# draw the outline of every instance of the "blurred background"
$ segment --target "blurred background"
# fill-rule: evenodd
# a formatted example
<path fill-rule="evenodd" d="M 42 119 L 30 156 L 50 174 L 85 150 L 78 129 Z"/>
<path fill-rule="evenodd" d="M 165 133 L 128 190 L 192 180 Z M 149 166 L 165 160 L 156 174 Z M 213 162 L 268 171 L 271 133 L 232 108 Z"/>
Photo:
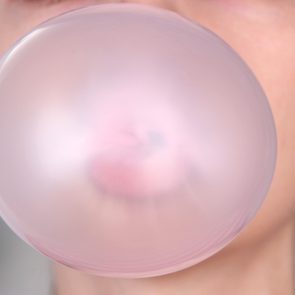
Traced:
<path fill-rule="evenodd" d="M 53 288 L 52 287 L 51 262 L 44 256 L 29 246 L 19 238 L 11 231 L 0 217 L 0 295 L 52 295 Z"/>

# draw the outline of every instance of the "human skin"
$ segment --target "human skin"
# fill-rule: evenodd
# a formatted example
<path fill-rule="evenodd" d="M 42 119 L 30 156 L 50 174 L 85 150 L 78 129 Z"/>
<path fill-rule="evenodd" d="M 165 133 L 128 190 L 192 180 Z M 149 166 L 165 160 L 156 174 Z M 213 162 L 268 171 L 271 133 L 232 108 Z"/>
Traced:
<path fill-rule="evenodd" d="M 0 54 L 12 45 L 14 41 L 42 21 L 67 10 L 90 4 L 117 2 L 134 2 L 158 6 L 175 11 L 198 22 L 219 35 L 234 48 L 250 66 L 268 96 L 276 124 L 278 141 L 278 152 L 277 165 L 272 184 L 264 204 L 254 219 L 235 240 L 221 251 L 205 261 L 185 270 L 172 274 L 154 278 L 140 279 L 122 279 L 100 278 L 82 273 L 57 264 L 54 265 L 56 289 L 58 295 L 159 295 L 190 294 L 199 295 L 233 294 L 246 295 L 252 294 L 267 295 L 295 294 L 293 279 L 294 273 L 295 180 L 295 22 L 295 2 L 291 0 L 169 0 L 150 1 L 146 0 L 120 1 L 71 0 L 54 2 L 33 0 L 1 0 L 0 5 Z"/>

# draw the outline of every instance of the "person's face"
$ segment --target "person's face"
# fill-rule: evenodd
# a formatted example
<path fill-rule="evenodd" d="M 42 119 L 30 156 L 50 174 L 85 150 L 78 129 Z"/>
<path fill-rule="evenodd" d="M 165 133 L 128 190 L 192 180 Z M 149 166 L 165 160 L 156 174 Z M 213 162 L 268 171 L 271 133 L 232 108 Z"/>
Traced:
<path fill-rule="evenodd" d="M 0 2 L 0 54 L 10 47 L 15 41 L 39 23 L 51 17 L 68 10 L 91 4 L 115 2 L 133 2 L 144 3 L 171 9 L 198 22 L 216 33 L 231 45 L 244 59 L 252 69 L 266 92 L 273 112 L 277 129 L 278 143 L 278 157 L 276 170 L 271 188 L 265 202 L 255 219 L 227 249 L 237 249 L 261 242 L 292 218 L 295 210 L 295 83 L 295 2 L 291 0 L 272 1 L 262 0 L 174 0 L 155 0 L 121 1 L 69 0 L 65 1 L 47 0 L 5 0 Z"/>

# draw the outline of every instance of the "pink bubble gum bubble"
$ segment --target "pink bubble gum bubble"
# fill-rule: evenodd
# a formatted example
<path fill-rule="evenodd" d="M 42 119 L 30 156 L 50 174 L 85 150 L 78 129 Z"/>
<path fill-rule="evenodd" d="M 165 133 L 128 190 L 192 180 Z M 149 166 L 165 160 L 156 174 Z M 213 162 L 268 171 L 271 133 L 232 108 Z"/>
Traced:
<path fill-rule="evenodd" d="M 0 61 L 0 214 L 16 233 L 31 245 L 49 257 L 74 268 L 102 276 L 125 277 L 150 277 L 178 271 L 207 259 L 230 243 L 254 217 L 267 195 L 275 169 L 276 155 L 276 135 L 273 117 L 268 101 L 261 87 L 246 64 L 223 40 L 203 27 L 169 11 L 136 4 L 102 4 L 66 13 L 41 24 L 12 47 Z"/>

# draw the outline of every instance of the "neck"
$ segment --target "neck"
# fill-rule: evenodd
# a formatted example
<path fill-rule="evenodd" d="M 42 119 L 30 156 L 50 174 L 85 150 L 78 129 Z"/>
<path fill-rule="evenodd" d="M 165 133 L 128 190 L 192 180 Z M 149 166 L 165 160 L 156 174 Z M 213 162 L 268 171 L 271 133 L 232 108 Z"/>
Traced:
<path fill-rule="evenodd" d="M 218 294 L 238 294 L 242 295 L 253 294 L 261 294 L 274 295 L 278 294 L 291 295 L 294 291 L 293 281 L 294 267 L 293 255 L 294 249 L 294 222 L 290 223 L 271 235 L 261 243 L 245 247 L 246 249 L 236 248 L 229 246 L 219 253 L 207 260 L 195 266 L 180 272 L 160 277 L 137 280 L 101 278 L 85 274 L 60 265 L 55 265 L 56 283 L 57 295 L 144 295 L 153 294 L 170 295 L 183 294 L 190 295 L 205 294 L 209 295 Z"/>

